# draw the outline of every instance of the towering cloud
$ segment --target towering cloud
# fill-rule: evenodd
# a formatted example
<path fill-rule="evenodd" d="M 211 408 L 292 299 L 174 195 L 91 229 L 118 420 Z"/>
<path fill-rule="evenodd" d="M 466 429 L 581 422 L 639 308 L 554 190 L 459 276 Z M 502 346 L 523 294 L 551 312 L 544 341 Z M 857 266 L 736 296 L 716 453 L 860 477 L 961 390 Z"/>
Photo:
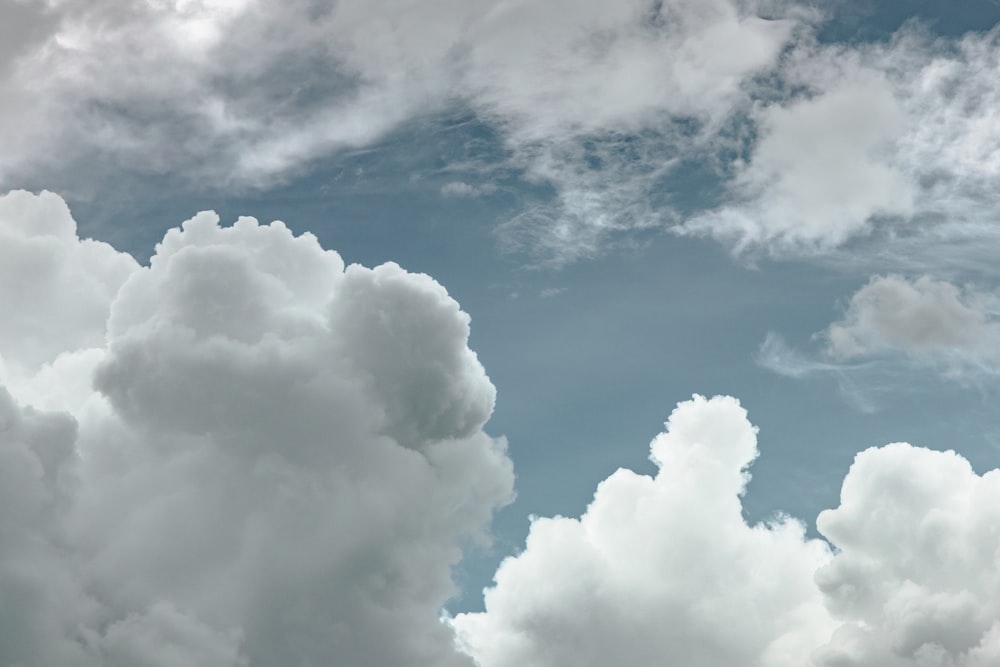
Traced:
<path fill-rule="evenodd" d="M 506 560 L 497 571 L 495 586 L 486 591 L 486 612 L 460 615 L 453 620 L 462 646 L 484 667 L 616 664 L 779 667 L 928 667 L 986 667 L 1000 658 L 1000 599 L 995 561 L 1000 544 L 1000 470 L 978 476 L 961 456 L 897 443 L 861 452 L 845 478 L 839 508 L 821 513 L 816 525 L 828 542 L 806 539 L 801 523 L 783 516 L 768 524 L 748 525 L 741 516 L 740 497 L 748 480 L 746 468 L 757 455 L 756 433 L 736 399 L 695 397 L 673 411 L 665 432 L 652 441 L 651 457 L 660 470 L 653 478 L 621 469 L 598 486 L 593 502 L 581 518 L 535 519 L 523 553 Z"/>
<path fill-rule="evenodd" d="M 449 575 L 465 541 L 484 538 L 491 513 L 512 497 L 512 471 L 502 443 L 481 430 L 493 407 L 494 389 L 467 344 L 469 318 L 436 282 L 393 265 L 345 267 L 338 254 L 323 250 L 311 235 L 295 237 L 280 221 L 264 226 L 247 217 L 224 229 L 214 214 L 202 213 L 166 235 L 148 267 L 139 268 L 107 247 L 75 239 L 73 225 L 58 197 L 13 193 L 0 226 L 8 237 L 35 237 L 54 229 L 44 248 L 81 261 L 35 266 L 43 309 L 16 298 L 17 282 L 0 284 L 3 303 L 14 304 L 11 321 L 59 334 L 36 347 L 3 346 L 7 366 L 37 370 L 39 361 L 91 346 L 88 364 L 48 364 L 30 378 L 26 369 L 0 398 L 0 489 L 5 499 L 0 517 L 0 589 L 4 598 L 0 665 L 208 666 L 290 664 L 468 665 L 452 648 L 451 630 L 439 620 L 441 605 L 455 592 Z M 73 412 L 39 412 L 26 404 L 69 377 L 90 393 L 62 404 Z M 84 325 L 60 327 L 66 311 L 49 303 L 86 305 Z"/>
<path fill-rule="evenodd" d="M 501 564 L 482 611 L 442 620 L 442 606 L 455 591 L 449 574 L 469 540 L 486 539 L 491 513 L 511 499 L 513 475 L 503 444 L 484 433 L 495 391 L 468 345 L 469 319 L 439 284 L 390 264 L 373 269 L 347 265 L 308 234 L 296 237 L 280 222 L 263 225 L 248 217 L 224 228 L 213 213 L 201 213 L 166 235 L 146 268 L 104 245 L 78 240 L 72 219 L 56 195 L 15 193 L 4 197 L 0 230 L 20 253 L 61 260 L 22 267 L 39 287 L 37 303 L 23 298 L 16 280 L 0 283 L 12 330 L 23 332 L 4 345 L 0 424 L 0 665 L 108 667 L 248 667 L 317 664 L 483 667 L 678 663 L 702 667 L 988 667 L 1000 660 L 1000 530 L 1000 470 L 977 474 L 960 455 L 897 443 L 860 452 L 844 479 L 839 507 L 820 513 L 815 540 L 798 520 L 785 516 L 751 526 L 740 507 L 757 453 L 757 433 L 736 398 L 698 396 L 679 405 L 651 447 L 655 476 L 620 470 L 601 483 L 581 518 L 535 518 L 524 550 Z M 868 325 L 914 331 L 912 320 L 929 323 L 915 344 L 960 344 L 936 311 L 973 312 L 968 296 L 939 282 L 889 277 L 871 283 L 904 305 L 898 317 Z M 32 330 L 49 334 L 28 346 Z"/>
<path fill-rule="evenodd" d="M 561 517 L 534 520 L 524 553 L 506 560 L 497 572 L 495 588 L 486 591 L 486 613 L 460 615 L 453 621 L 464 645 L 484 667 L 628 664 L 632 665 L 679 664 L 712 667 L 737 664 L 776 667 L 802 665 L 810 650 L 827 639 L 831 621 L 813 581 L 815 570 L 828 562 L 831 556 L 824 542 L 804 539 L 804 525 L 790 518 L 780 518 L 770 525 L 748 526 L 742 517 L 740 499 L 749 478 L 745 470 L 757 455 L 756 430 L 735 398 L 695 398 L 678 406 L 667 423 L 667 430 L 653 441 L 650 454 L 660 471 L 652 478 L 621 469 L 599 485 L 591 505 L 579 520 Z"/>

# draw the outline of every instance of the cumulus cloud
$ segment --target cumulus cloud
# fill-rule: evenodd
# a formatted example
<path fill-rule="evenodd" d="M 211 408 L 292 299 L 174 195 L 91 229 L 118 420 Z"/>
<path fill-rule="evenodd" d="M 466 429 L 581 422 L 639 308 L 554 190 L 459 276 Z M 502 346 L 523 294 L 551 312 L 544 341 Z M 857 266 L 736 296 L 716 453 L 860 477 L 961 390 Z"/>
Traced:
<path fill-rule="evenodd" d="M 454 621 L 461 641 L 483 667 L 523 664 L 539 665 L 678 664 L 706 666 L 727 665 L 801 665 L 800 659 L 824 640 L 830 620 L 812 581 L 815 570 L 830 559 L 823 542 L 803 540 L 804 525 L 785 517 L 768 526 L 747 526 L 741 515 L 740 496 L 748 479 L 745 469 L 757 455 L 756 433 L 736 399 L 696 397 L 673 411 L 665 432 L 652 442 L 651 457 L 660 469 L 654 478 L 621 469 L 599 485 L 592 503 L 581 518 L 541 518 L 534 521 L 523 553 L 504 561 L 497 572 L 495 588 L 486 590 L 486 613 L 460 615 Z"/>
<path fill-rule="evenodd" d="M 995 298 L 988 294 L 967 289 L 927 276 L 911 279 L 896 275 L 875 276 L 851 297 L 842 319 L 830 325 L 824 333 L 828 354 L 837 359 L 852 359 L 890 351 L 899 351 L 916 358 L 948 360 L 978 364 L 995 364 L 997 344 L 1000 340 L 1000 327 L 995 318 Z"/>
<path fill-rule="evenodd" d="M 757 120 L 761 136 L 747 165 L 739 167 L 735 181 L 730 185 L 741 205 L 729 205 L 686 224 L 687 231 L 712 233 L 734 243 L 737 251 L 756 245 L 775 251 L 786 249 L 830 249 L 865 231 L 875 216 L 908 216 L 913 212 L 914 186 L 904 173 L 883 156 L 903 121 L 900 108 L 882 77 L 876 74 L 848 74 L 818 96 L 762 109 Z"/>
<path fill-rule="evenodd" d="M 506 560 L 497 572 L 495 586 L 486 591 L 486 611 L 453 618 L 462 646 L 484 667 L 524 664 L 539 665 L 674 664 L 720 666 L 913 667 L 983 667 L 997 660 L 1000 617 L 995 568 L 1000 470 L 977 475 L 962 456 L 899 443 L 860 452 L 844 480 L 839 508 L 821 513 L 816 525 L 827 541 L 804 538 L 804 525 L 786 516 L 766 524 L 748 525 L 741 516 L 740 498 L 749 478 L 746 469 L 757 455 L 756 431 L 735 398 L 696 398 L 680 404 L 651 446 L 651 457 L 660 470 L 652 477 L 621 469 L 599 485 L 592 503 L 580 519 L 559 517 L 535 519 L 523 552 Z"/>
<path fill-rule="evenodd" d="M 6 197 L 0 232 L 30 248 L 36 235 L 44 237 L 39 250 L 72 260 L 33 266 L 41 308 L 15 292 L 24 286 L 0 281 L 0 298 L 25 339 L 41 317 L 59 336 L 25 348 L 3 341 L 4 362 L 27 369 L 0 394 L 0 596 L 0 663 L 33 666 L 56 664 L 108 667 L 242 666 L 284 664 L 470 665 L 453 647 L 452 630 L 440 622 L 440 608 L 455 591 L 449 574 L 469 540 L 486 539 L 490 514 L 511 498 L 513 477 L 504 443 L 481 430 L 492 411 L 495 391 L 468 343 L 469 319 L 436 281 L 389 264 L 371 269 L 345 263 L 308 234 L 296 237 L 279 221 L 266 226 L 249 217 L 223 228 L 213 213 L 202 213 L 167 233 L 147 267 L 138 267 L 108 247 L 74 239 L 72 219 L 57 196 L 16 193 Z M 69 374 L 88 394 L 46 413 L 28 404 Z M 60 348 L 94 355 L 82 366 L 36 363 L 58 357 Z M 86 306 L 78 328 L 75 314 L 47 304 L 69 304 L 72 297 Z"/>
<path fill-rule="evenodd" d="M 21 375 L 0 391 L 0 664 L 99 667 L 229 666 L 326 663 L 445 666 L 664 664 L 770 667 L 988 667 L 1000 659 L 1000 611 L 995 555 L 1000 549 L 1000 470 L 977 474 L 962 456 L 898 443 L 861 452 L 846 475 L 838 507 L 820 514 L 816 526 L 823 539 L 809 539 L 803 522 L 783 515 L 753 526 L 743 519 L 741 503 L 757 453 L 757 431 L 736 399 L 696 397 L 679 405 L 650 447 L 656 475 L 620 470 L 601 483 L 581 518 L 534 518 L 524 550 L 501 563 L 483 611 L 441 620 L 441 607 L 455 589 L 449 574 L 469 540 L 484 539 L 491 513 L 511 498 L 513 477 L 503 443 L 484 434 L 496 392 L 468 344 L 469 319 L 436 281 L 389 264 L 372 269 L 344 263 L 309 235 L 295 236 L 282 224 L 243 218 L 224 228 L 213 213 L 202 213 L 167 233 L 147 267 L 140 267 L 106 247 L 76 239 L 71 217 L 55 195 L 16 193 L 6 198 L 0 230 L 27 245 L 37 231 L 64 257 L 101 253 L 92 282 L 73 272 L 38 273 L 41 305 L 76 289 L 93 291 L 86 313 L 78 337 L 44 339 L 42 346 L 2 350 Z M 867 326 L 903 328 L 911 344 L 958 345 L 964 340 L 936 312 L 976 313 L 970 294 L 929 279 L 909 281 L 890 276 L 870 283 L 902 304 L 888 320 L 857 318 Z M 61 402 L 44 388 L 67 379 L 87 395 Z M 0 294 L 16 316 L 15 284 L 2 282 Z M 36 311 L 54 325 L 67 313 L 48 306 Z M 55 409 L 32 406 L 35 396 L 49 396 Z M 82 352 L 66 364 L 59 348 Z"/>
<path fill-rule="evenodd" d="M 995 78 L 1000 27 L 952 40 L 934 38 L 918 25 L 907 25 L 886 44 L 820 45 L 804 39 L 784 56 L 778 75 L 787 87 L 803 92 L 764 103 L 751 115 L 759 137 L 747 158 L 734 161 L 728 202 L 716 210 L 696 216 L 681 226 L 679 231 L 714 235 L 732 244 L 737 251 L 758 248 L 774 253 L 830 251 L 850 239 L 890 226 L 921 237 L 921 246 L 933 244 L 936 252 L 942 240 L 956 244 L 988 234 L 999 212 L 990 194 L 1000 186 L 1000 165 L 996 158 L 1000 135 L 992 111 L 1000 101 L 1000 89 Z"/>
<path fill-rule="evenodd" d="M 44 192 L 37 196 L 22 190 L 0 196 L 0 307 L 4 314 L 4 326 L 0 328 L 0 354 L 8 367 L 16 364 L 26 373 L 37 371 L 42 364 L 54 361 L 60 354 L 103 345 L 106 322 L 111 301 L 124 283 L 139 267 L 129 255 L 117 251 L 105 243 L 78 239 L 76 225 L 64 201 L 54 193 Z"/>
<path fill-rule="evenodd" d="M 840 507 L 820 513 L 817 528 L 840 550 L 831 563 L 817 572 L 816 581 L 833 615 L 840 621 L 829 642 L 816 653 L 815 662 L 822 667 L 884 665 L 900 666 L 933 665 L 964 667 L 986 667 L 1000 658 L 1000 614 L 995 565 L 998 520 L 997 501 L 1000 490 L 1000 469 L 977 475 L 966 460 L 952 451 L 938 452 L 900 443 L 859 453 L 842 487 Z"/>

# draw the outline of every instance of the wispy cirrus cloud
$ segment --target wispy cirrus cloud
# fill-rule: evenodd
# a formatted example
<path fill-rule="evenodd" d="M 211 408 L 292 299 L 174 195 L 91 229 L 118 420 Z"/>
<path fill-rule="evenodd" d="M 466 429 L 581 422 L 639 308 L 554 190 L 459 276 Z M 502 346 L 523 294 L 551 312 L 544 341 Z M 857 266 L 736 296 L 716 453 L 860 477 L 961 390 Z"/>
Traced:
<path fill-rule="evenodd" d="M 315 160 L 379 142 L 406 124 L 456 113 L 469 114 L 497 137 L 489 159 L 526 186 L 542 189 L 499 228 L 506 248 L 526 248 L 554 264 L 589 256 L 638 233 L 664 229 L 716 237 L 741 252 L 827 254 L 853 239 L 900 233 L 962 241 L 991 227 L 997 212 L 990 197 L 998 182 L 996 108 L 997 29 L 954 39 L 936 38 L 917 25 L 904 26 L 888 43 L 818 44 L 813 28 L 823 20 L 818 12 L 793 2 L 669 1 L 511 3 L 391 0 L 331 3 L 299 0 L 279 6 L 254 0 L 126 3 L 106 1 L 17 3 L 1 11 L 17 35 L 1 53 L 0 182 L 55 187 L 122 170 L 182 175 L 196 188 L 266 188 L 306 171 Z M 677 206 L 691 186 L 683 173 L 697 163 L 723 194 Z M 466 182 L 460 170 L 450 173 L 452 183 Z M 462 194 L 445 183 L 444 196 Z"/>

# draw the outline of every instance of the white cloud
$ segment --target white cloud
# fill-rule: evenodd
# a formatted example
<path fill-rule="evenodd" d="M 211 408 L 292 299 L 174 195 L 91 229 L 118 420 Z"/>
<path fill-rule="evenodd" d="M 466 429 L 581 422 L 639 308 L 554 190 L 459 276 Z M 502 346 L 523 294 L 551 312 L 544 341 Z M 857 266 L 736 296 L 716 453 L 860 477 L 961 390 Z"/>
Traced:
<path fill-rule="evenodd" d="M 1000 27 L 981 33 L 971 33 L 958 40 L 933 39 L 913 25 L 904 27 L 888 44 L 834 45 L 819 46 L 803 40 L 788 54 L 778 72 L 787 87 L 805 92 L 761 106 L 753 116 L 760 136 L 746 162 L 735 161 L 729 202 L 715 211 L 694 217 L 679 228 L 681 232 L 710 234 L 731 243 L 737 251 L 756 248 L 775 253 L 828 251 L 875 229 L 898 228 L 900 233 L 920 235 L 919 251 L 930 257 L 942 246 L 990 234 L 1000 210 L 991 195 L 1000 187 L 1000 128 L 993 111 L 1000 102 L 1000 88 L 995 77 Z"/>
<path fill-rule="evenodd" d="M 477 197 L 490 194 L 496 191 L 496 186 L 490 183 L 475 185 L 470 184 L 463 181 L 450 181 L 441 186 L 441 192 L 444 197 Z"/>
<path fill-rule="evenodd" d="M 561 517 L 534 520 L 523 554 L 505 560 L 496 574 L 496 587 L 486 591 L 486 613 L 459 615 L 454 621 L 464 646 L 484 667 L 565 665 L 652 664 L 801 666 L 811 649 L 825 641 L 831 624 L 812 576 L 831 557 L 823 542 L 803 540 L 804 526 L 793 519 L 780 519 L 771 525 L 748 526 L 744 521 L 739 500 L 748 479 L 745 469 L 757 455 L 756 433 L 736 399 L 697 398 L 679 405 L 651 447 L 651 457 L 660 469 L 654 478 L 621 469 L 599 485 L 590 507 L 579 520 Z"/>
<path fill-rule="evenodd" d="M 978 475 L 961 456 L 898 443 L 860 453 L 844 480 L 839 508 L 821 513 L 816 526 L 829 543 L 805 538 L 804 524 L 785 516 L 758 526 L 743 521 L 741 501 L 757 451 L 757 433 L 735 398 L 695 398 L 679 405 L 651 447 L 655 476 L 620 470 L 601 483 L 582 518 L 534 519 L 525 550 L 501 564 L 483 612 L 440 622 L 440 607 L 453 592 L 450 572 L 467 540 L 482 538 L 493 510 L 511 498 L 512 472 L 502 444 L 481 430 L 493 407 L 494 389 L 468 345 L 469 319 L 438 283 L 390 264 L 372 269 L 345 264 L 308 235 L 296 237 L 281 223 L 261 225 L 249 217 L 223 229 L 214 214 L 202 213 L 167 234 L 147 268 L 124 262 L 128 276 L 105 301 L 108 283 L 54 270 L 39 274 L 43 302 L 67 290 L 91 290 L 108 323 L 80 326 L 80 338 L 47 339 L 42 367 L 4 349 L 6 360 L 38 373 L 0 394 L 0 664 L 136 667 L 297 664 L 464 665 L 664 664 L 767 667 L 989 667 L 1000 657 L 1000 602 L 994 556 L 1000 549 L 1000 470 Z M 969 294 L 928 279 L 907 282 L 891 277 L 873 282 L 906 307 L 879 327 L 931 322 L 911 344 L 958 345 L 962 340 L 939 311 L 976 312 Z M 53 229 L 64 257 L 94 251 L 113 264 L 116 252 L 72 238 L 73 226 L 58 198 L 16 193 L 0 225 L 7 237 Z M 63 403 L 70 412 L 35 410 L 27 399 L 62 381 L 62 372 L 74 377 L 78 393 L 92 373 L 96 391 Z M 60 364 L 59 346 L 83 353 Z M 106 263 L 91 270 L 106 278 Z"/>
<path fill-rule="evenodd" d="M 838 82 L 817 96 L 761 110 L 757 124 L 762 135 L 748 164 L 739 170 L 732 187 L 742 206 L 730 205 L 685 224 L 691 232 L 707 232 L 732 241 L 738 250 L 750 246 L 763 246 L 773 250 L 829 249 L 866 230 L 875 216 L 909 216 L 913 211 L 914 185 L 885 155 L 900 127 L 903 115 L 882 76 L 859 73 Z"/>
<path fill-rule="evenodd" d="M 26 372 L 36 371 L 42 364 L 54 361 L 59 354 L 103 345 L 106 322 L 111 301 L 127 278 L 140 267 L 132 258 L 104 243 L 77 238 L 76 224 L 62 199 L 55 194 L 44 192 L 37 196 L 22 190 L 0 196 L 0 310 L 5 314 L 0 329 L 0 353 L 8 366 L 16 364 Z"/>
<path fill-rule="evenodd" d="M 538 244 L 544 253 L 569 258 L 593 252 L 611 234 L 664 223 L 664 212 L 633 203 L 649 195 L 685 148 L 712 134 L 746 98 L 746 79 L 771 67 L 803 14 L 790 5 L 768 10 L 784 20 L 764 20 L 755 2 L 671 0 L 663 3 L 550 0 L 544 2 L 355 0 L 333 3 L 299 0 L 279 6 L 250 0 L 234 2 L 51 2 L 33 8 L 31 19 L 42 34 L 6 54 L 6 74 L 1 73 L 0 136 L 6 148 L 0 160 L 0 183 L 53 174 L 102 154 L 127 167 L 153 173 L 174 172 L 179 164 L 200 184 L 265 186 L 339 149 L 369 144 L 406 121 L 451 108 L 469 108 L 499 131 L 513 167 L 556 188 L 556 202 L 504 229 L 506 234 Z"/>
<path fill-rule="evenodd" d="M 913 280 L 897 275 L 873 277 L 851 297 L 842 319 L 830 325 L 824 333 L 828 353 L 836 359 L 852 359 L 890 351 L 900 351 L 917 359 L 981 366 L 997 365 L 997 345 L 1000 341 L 1000 326 L 995 317 L 996 299 L 988 294 L 960 288 L 950 283 L 923 276 Z"/>
<path fill-rule="evenodd" d="M 987 667 L 1000 658 L 1000 602 L 994 558 L 999 546 L 996 530 L 1000 517 L 996 510 L 1000 496 L 1000 469 L 978 476 L 965 459 L 953 452 L 937 452 L 900 443 L 860 453 L 843 484 L 840 507 L 819 514 L 817 528 L 840 549 L 831 563 L 818 571 L 816 579 L 830 610 L 841 621 L 828 644 L 817 653 L 815 662 L 822 667 L 884 665 L 904 667 L 930 665 L 965 667 Z"/>
<path fill-rule="evenodd" d="M 252 0 L 200 2 L 11 2 L 0 12 L 17 36 L 0 49 L 0 182 L 76 182 L 101 168 L 77 169 L 103 156 L 118 167 L 150 173 L 186 173 L 201 186 L 267 186 L 297 173 L 315 159 L 377 141 L 405 122 L 468 109 L 498 133 L 505 172 L 552 189 L 499 228 L 506 246 L 529 248 L 556 263 L 592 255 L 632 232 L 672 226 L 679 232 L 716 235 L 739 250 L 758 249 L 774 253 L 828 252 L 853 238 L 890 226 L 952 240 L 983 236 L 1000 212 L 991 195 L 1000 185 L 997 61 L 999 28 L 954 40 L 933 38 L 908 25 L 887 44 L 818 45 L 812 34 L 819 15 L 793 2 L 547 0 L 543 2 L 356 0 L 337 2 L 301 0 L 275 5 Z M 696 163 L 717 170 L 730 189 L 718 208 L 682 220 L 672 197 L 685 195 L 686 185 L 672 186 L 673 171 Z M 472 195 L 458 171 L 443 195 Z"/>
<path fill-rule="evenodd" d="M 344 263 L 309 235 L 295 237 L 280 221 L 264 226 L 247 217 L 224 229 L 212 213 L 202 213 L 166 235 L 147 268 L 131 265 L 123 286 L 107 295 L 107 264 L 95 264 L 81 276 L 54 265 L 33 267 L 42 299 L 71 296 L 103 305 L 104 314 L 47 342 L 46 356 L 95 344 L 84 370 L 55 362 L 0 395 L 0 534 L 0 618 L 0 664 L 136 667 L 297 664 L 469 665 L 452 647 L 451 630 L 439 620 L 442 604 L 455 592 L 449 573 L 468 540 L 484 539 L 491 513 L 511 498 L 513 478 L 503 441 L 490 438 L 481 429 L 492 412 L 495 390 L 468 344 L 469 319 L 436 281 L 389 264 L 372 269 Z M 72 239 L 72 222 L 57 196 L 16 193 L 0 226 L 4 235 L 56 228 L 63 256 L 92 252 L 92 244 Z M 62 402 L 72 413 L 41 413 L 23 404 L 63 380 L 64 371 L 90 390 L 85 398 Z M 32 311 L 32 300 L 11 301 L 7 282 L 0 285 L 15 321 Z M 1 349 L 7 363 L 20 363 L 21 347 Z M 42 311 L 58 325 L 59 311 Z"/>
<path fill-rule="evenodd" d="M 745 469 L 756 456 L 756 432 L 734 398 L 695 399 L 678 405 L 662 434 L 652 442 L 652 459 L 660 469 L 653 478 L 621 469 L 598 486 L 593 502 L 581 518 L 535 519 L 523 552 L 500 565 L 495 587 L 486 591 L 486 612 L 460 615 L 453 620 L 463 646 L 483 667 L 611 664 L 788 667 L 986 667 L 1000 658 L 1000 613 L 995 556 L 1000 543 L 996 528 L 1000 519 L 1000 469 L 978 476 L 962 456 L 897 443 L 859 453 L 844 481 L 839 508 L 821 513 L 816 525 L 830 543 L 804 539 L 802 524 L 785 517 L 769 525 L 746 525 L 739 502 L 747 480 Z"/>

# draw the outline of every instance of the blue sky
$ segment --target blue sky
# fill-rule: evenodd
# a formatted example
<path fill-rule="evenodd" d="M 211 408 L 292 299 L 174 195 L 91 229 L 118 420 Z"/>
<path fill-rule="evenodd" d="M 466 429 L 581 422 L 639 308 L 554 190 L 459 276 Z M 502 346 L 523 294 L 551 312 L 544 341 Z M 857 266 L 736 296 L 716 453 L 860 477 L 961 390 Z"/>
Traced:
<path fill-rule="evenodd" d="M 26 639 L 0 657 L 0 666 L 71 659 L 94 665 L 168 665 L 156 655 L 188 656 L 178 664 L 417 664 L 454 665 L 645 664 L 987 665 L 995 654 L 1000 598 L 972 582 L 995 529 L 984 481 L 1000 459 L 998 248 L 1000 6 L 995 2 L 638 2 L 297 3 L 206 2 L 17 2 L 0 12 L 8 47 L 0 50 L 1 190 L 54 191 L 70 208 L 79 236 L 113 245 L 122 278 L 73 236 L 50 265 L 30 262 L 34 226 L 63 215 L 51 200 L 9 199 L 2 304 L 12 314 L 0 358 L 14 410 L 69 414 L 78 426 L 66 477 L 79 480 L 55 539 L 76 555 L 40 580 L 71 579 L 82 609 L 62 622 L 92 633 L 59 653 Z M 163 572 L 194 572 L 211 560 L 219 598 L 269 576 L 251 568 L 247 533 L 204 549 L 238 556 L 156 560 L 118 580 L 109 564 L 132 548 L 128 530 L 180 531 L 174 549 L 201 535 L 132 486 L 104 494 L 86 489 L 107 476 L 93 461 L 145 461 L 145 454 L 88 453 L 87 443 L 123 439 L 166 459 L 132 473 L 153 487 L 240 475 L 216 460 L 175 479 L 172 454 L 203 438 L 212 452 L 233 438 L 226 398 L 210 420 L 182 399 L 214 384 L 198 374 L 215 359 L 182 332 L 243 298 L 270 303 L 264 284 L 231 267 L 262 227 L 217 236 L 235 249 L 181 262 L 212 234 L 187 230 L 157 247 L 166 232 L 205 209 L 217 212 L 224 228 L 242 216 L 279 221 L 365 268 L 398 262 L 403 279 L 348 277 L 330 333 L 338 352 L 318 352 L 312 363 L 370 364 L 356 376 L 334 364 L 328 386 L 375 387 L 367 400 L 316 384 L 331 413 L 373 415 L 328 423 L 286 397 L 261 394 L 284 431 L 264 441 L 253 471 L 275 456 L 294 468 L 299 437 L 379 443 L 383 437 L 466 441 L 489 462 L 474 469 L 456 454 L 440 475 L 466 475 L 417 491 L 427 526 L 406 514 L 405 458 L 392 459 L 357 500 L 357 516 L 331 525 L 339 540 L 302 543 L 337 566 L 308 571 L 317 590 L 385 606 L 385 617 L 310 596 L 299 627 L 261 601 L 209 604 Z M 663 599 L 634 602 L 644 620 L 607 620 L 636 600 L 622 573 L 716 544 L 704 563 L 726 562 L 727 518 L 715 538 L 686 530 L 679 514 L 697 524 L 716 478 L 647 450 L 675 408 L 676 450 L 749 434 L 733 404 L 689 402 L 693 394 L 736 396 L 760 434 L 748 488 L 725 487 L 738 502 L 733 535 L 771 524 L 772 547 L 738 542 L 747 581 L 804 572 L 794 592 L 752 588 L 717 603 L 745 616 L 797 614 L 802 624 L 729 636 L 725 613 L 691 618 L 673 581 L 698 574 L 665 574 Z M 642 540 L 645 517 L 623 538 L 581 519 L 596 494 L 611 504 L 619 467 L 680 488 L 695 478 L 689 508 L 662 500 L 663 545 Z M 940 509 L 951 560 L 916 568 L 876 538 L 902 525 L 926 526 Z M 214 376 L 271 390 L 300 349 L 291 343 L 278 366 L 222 365 Z M 254 494 L 240 508 L 192 491 L 192 505 L 235 526 L 253 525 Z M 490 379 L 479 379 L 447 299 L 411 274 L 431 275 L 472 319 L 468 342 Z M 410 566 L 343 565 L 339 545 L 366 538 L 372 564 L 399 551 Z M 320 261 L 283 238 L 254 258 L 291 257 L 282 272 Z M 898 591 L 862 605 L 837 592 L 899 579 Z M 849 481 L 886 525 L 867 532 L 847 495 Z M 305 284 L 287 279 L 294 312 L 323 312 Z M 445 532 L 437 494 L 472 509 Z M 659 622 L 705 634 L 702 642 L 656 639 Z M 105 285 L 88 320 L 72 306 L 90 283 Z M 330 476 L 328 492 L 311 507 L 319 518 L 346 501 Z M 351 479 L 367 479 L 367 469 L 347 455 L 328 464 Z M 792 557 L 779 527 L 790 515 L 804 524 Z M 253 433 L 271 433 L 260 408 L 238 418 Z M 484 426 L 478 397 L 491 383 L 497 399 Z M 275 301 L 272 335 L 296 330 Z M 49 534 L 47 518 L 17 522 L 24 534 Z M 367 512 L 380 516 L 392 497 L 392 520 L 359 528 Z M 139 508 L 112 521 L 101 509 L 121 503 Z M 605 572 L 582 556 L 592 546 L 610 563 Z M 506 438 L 506 455 L 483 444 L 485 435 Z M 739 473 L 753 455 L 718 459 Z M 950 495 L 966 487 L 973 498 L 959 511 Z M 368 574 L 404 592 L 367 588 Z M 433 629 L 437 609 L 460 616 Z M 0 564 L 29 558 L 0 548 Z M 581 603 L 598 610 L 592 619 L 572 614 Z M 840 505 L 825 531 L 815 518 Z M 407 629 L 380 647 L 388 625 Z M 434 582 L 409 598 L 410 581 Z M 259 529 L 285 538 L 278 520 Z M 161 350 L 170 364 L 144 368 Z M 603 542 L 632 549 L 624 560 Z M 936 460 L 919 448 L 959 455 Z M 855 467 L 856 454 L 881 447 Z M 355 640 L 327 633 L 332 623 Z M 921 532 L 913 553 L 929 548 Z"/>

